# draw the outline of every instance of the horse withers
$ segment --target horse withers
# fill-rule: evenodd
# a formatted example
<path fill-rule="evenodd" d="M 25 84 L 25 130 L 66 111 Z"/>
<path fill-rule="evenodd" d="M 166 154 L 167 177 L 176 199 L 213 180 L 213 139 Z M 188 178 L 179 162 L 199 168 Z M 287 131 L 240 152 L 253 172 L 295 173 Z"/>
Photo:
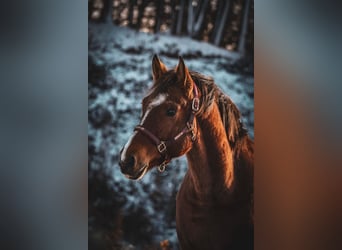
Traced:
<path fill-rule="evenodd" d="M 121 151 L 119 164 L 122 172 L 127 178 L 137 180 L 142 178 L 146 172 L 157 166 L 160 171 L 164 171 L 166 166 L 172 159 L 186 154 L 188 165 L 188 169 L 177 195 L 176 206 L 176 216 L 177 234 L 182 250 L 211 249 L 253 249 L 253 173 L 254 143 L 249 137 L 241 122 L 240 112 L 230 98 L 219 89 L 212 79 L 196 72 L 189 71 L 181 57 L 175 69 L 168 70 L 158 57 L 154 56 L 152 61 L 153 83 L 147 95 L 142 100 L 142 119 L 129 140 Z"/>

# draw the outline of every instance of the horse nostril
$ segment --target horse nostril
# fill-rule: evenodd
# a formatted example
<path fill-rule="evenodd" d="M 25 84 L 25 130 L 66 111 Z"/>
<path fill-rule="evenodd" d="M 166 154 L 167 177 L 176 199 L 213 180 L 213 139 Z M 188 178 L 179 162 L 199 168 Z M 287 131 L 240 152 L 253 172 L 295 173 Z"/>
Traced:
<path fill-rule="evenodd" d="M 126 165 L 129 169 L 130 168 L 134 167 L 135 163 L 135 159 L 134 156 L 130 156 L 126 161 Z"/>
<path fill-rule="evenodd" d="M 134 172 L 135 161 L 135 157 L 132 155 L 128 157 L 122 161 L 123 160 L 119 160 L 119 165 L 121 169 L 122 172 L 126 174 L 132 174 L 130 173 Z"/>

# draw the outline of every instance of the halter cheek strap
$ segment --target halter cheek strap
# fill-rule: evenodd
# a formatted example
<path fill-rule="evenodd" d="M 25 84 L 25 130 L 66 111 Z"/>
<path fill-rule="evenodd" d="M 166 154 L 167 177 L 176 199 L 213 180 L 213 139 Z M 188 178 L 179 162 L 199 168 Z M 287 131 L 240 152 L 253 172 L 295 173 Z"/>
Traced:
<path fill-rule="evenodd" d="M 190 116 L 185 126 L 182 131 L 172 138 L 168 140 L 164 141 L 161 140 L 150 131 L 140 125 L 136 126 L 134 130 L 140 132 L 147 137 L 156 145 L 158 152 L 162 155 L 163 159 L 163 162 L 158 166 L 158 170 L 162 173 L 165 169 L 167 164 L 171 161 L 171 157 L 167 154 L 167 147 L 174 143 L 180 138 L 184 135 L 191 133 L 191 137 L 192 141 L 196 141 L 196 135 L 194 131 L 194 119 L 200 107 L 200 101 L 198 95 L 198 89 L 195 83 L 194 82 L 193 87 L 194 98 L 192 99 L 191 112 Z"/>

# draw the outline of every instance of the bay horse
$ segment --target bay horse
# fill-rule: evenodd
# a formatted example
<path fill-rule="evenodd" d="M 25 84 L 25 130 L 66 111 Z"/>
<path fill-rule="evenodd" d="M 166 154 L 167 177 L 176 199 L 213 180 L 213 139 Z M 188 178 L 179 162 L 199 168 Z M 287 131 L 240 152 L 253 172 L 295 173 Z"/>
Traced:
<path fill-rule="evenodd" d="M 228 96 L 221 91 L 211 78 L 196 72 L 189 71 L 181 57 L 175 69 L 168 70 L 155 54 L 152 60 L 153 83 L 147 95 L 142 100 L 142 117 L 139 125 L 135 127 L 134 132 L 121 151 L 119 163 L 122 172 L 127 178 L 137 180 L 142 178 L 146 172 L 157 166 L 160 171 L 164 171 L 167 164 L 174 158 L 186 154 L 188 165 L 188 169 L 176 198 L 176 228 L 181 249 L 185 250 L 208 249 L 253 249 L 254 230 L 253 215 L 253 189 L 254 143 L 249 137 L 241 121 L 241 116 L 237 107 Z"/>

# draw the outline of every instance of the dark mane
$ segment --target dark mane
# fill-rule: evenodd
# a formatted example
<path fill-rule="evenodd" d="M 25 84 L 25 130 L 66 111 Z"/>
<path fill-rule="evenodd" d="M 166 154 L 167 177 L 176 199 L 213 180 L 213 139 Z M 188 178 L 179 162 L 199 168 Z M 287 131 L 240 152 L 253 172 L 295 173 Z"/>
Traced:
<path fill-rule="evenodd" d="M 247 134 L 247 130 L 243 126 L 241 119 L 241 114 L 237 107 L 227 95 L 223 93 L 221 89 L 215 84 L 213 78 L 203 75 L 197 72 L 189 72 L 192 78 L 200 90 L 202 94 L 201 104 L 201 110 L 199 111 L 199 115 L 206 115 L 210 110 L 211 106 L 215 101 L 219 108 L 220 113 L 223 125 L 224 125 L 229 143 L 233 147 L 237 139 Z"/>
<path fill-rule="evenodd" d="M 223 125 L 225 128 L 228 140 L 231 146 L 234 147 L 237 140 L 239 138 L 248 133 L 244 127 L 241 121 L 241 115 L 237 107 L 229 97 L 225 94 L 222 91 L 215 83 L 212 77 L 209 77 L 194 71 L 190 71 L 190 74 L 202 94 L 201 101 L 201 107 L 199 111 L 199 116 L 204 116 L 210 112 L 210 108 L 214 101 L 218 105 Z M 174 70 L 170 70 L 162 76 L 160 80 L 164 84 L 156 84 L 151 88 L 149 92 L 164 92 L 177 81 L 177 77 Z"/>

